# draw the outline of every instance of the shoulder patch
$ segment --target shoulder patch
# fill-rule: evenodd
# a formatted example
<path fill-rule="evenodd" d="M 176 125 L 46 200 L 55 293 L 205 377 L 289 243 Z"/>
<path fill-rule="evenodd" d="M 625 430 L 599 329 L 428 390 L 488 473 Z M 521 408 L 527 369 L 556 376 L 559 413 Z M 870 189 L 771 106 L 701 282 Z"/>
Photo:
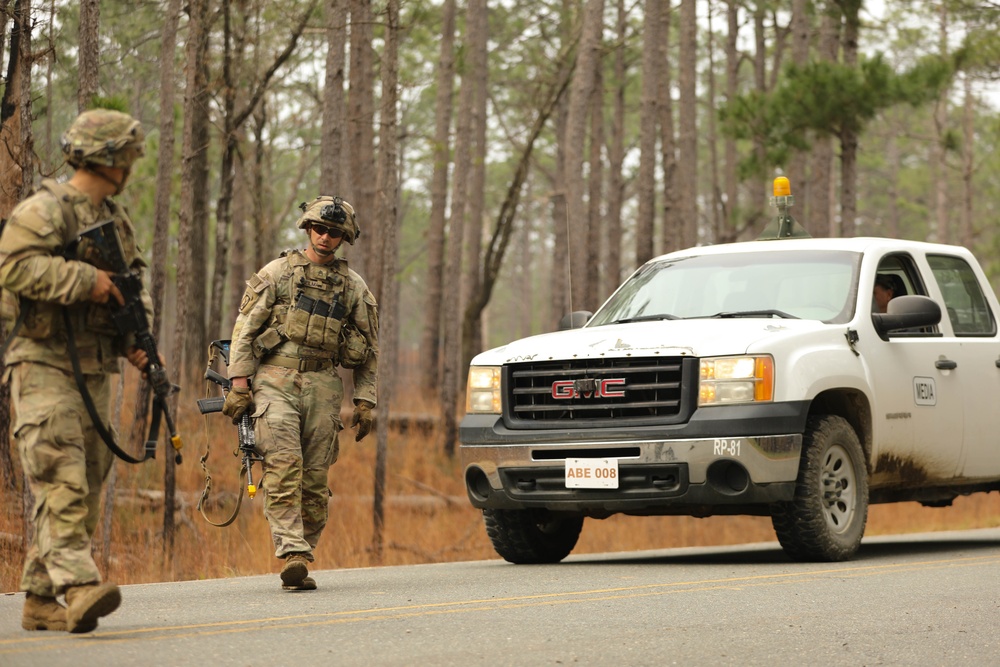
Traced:
<path fill-rule="evenodd" d="M 247 282 L 247 286 L 253 290 L 258 293 L 268 285 L 270 282 L 262 278 L 255 272 Z"/>
<path fill-rule="evenodd" d="M 242 315 L 249 312 L 260 297 L 261 292 L 269 286 L 270 282 L 260 276 L 255 272 L 247 282 L 247 287 L 241 300 L 239 311 Z"/>

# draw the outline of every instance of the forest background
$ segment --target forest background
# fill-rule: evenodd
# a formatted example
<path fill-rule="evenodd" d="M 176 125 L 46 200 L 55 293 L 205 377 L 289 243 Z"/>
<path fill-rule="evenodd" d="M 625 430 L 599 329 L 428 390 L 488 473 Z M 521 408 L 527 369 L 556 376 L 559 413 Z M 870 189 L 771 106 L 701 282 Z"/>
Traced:
<path fill-rule="evenodd" d="M 108 486 L 97 544 L 106 573 L 122 583 L 266 571 L 275 567 L 260 511 L 245 510 L 230 529 L 211 529 L 195 512 L 205 479 L 198 457 L 216 473 L 205 508 L 217 521 L 233 509 L 238 482 L 232 428 L 219 417 L 199 416 L 194 399 L 214 390 L 202 381 L 209 341 L 229 336 L 246 278 L 282 250 L 302 244 L 296 205 L 321 193 L 342 195 L 357 209 L 362 235 L 345 253 L 379 298 L 382 326 L 381 384 L 376 436 L 355 446 L 351 437 L 331 475 L 333 518 L 317 555 L 321 567 L 493 557 L 478 515 L 465 501 L 456 444 L 467 362 L 478 350 L 552 328 L 570 310 L 594 310 L 642 261 L 675 248 L 752 238 L 767 223 L 770 182 L 779 173 L 791 178 L 797 219 L 815 236 L 879 235 L 962 244 L 976 252 L 996 286 L 1000 273 L 996 210 L 1000 202 L 1000 2 L 960 0 L 505 0 L 488 4 L 485 0 L 1 0 L 0 217 L 47 177 L 67 177 L 58 138 L 79 111 L 94 106 L 118 107 L 143 121 L 148 146 L 123 195 L 147 253 L 161 350 L 181 391 L 173 403 L 187 447 L 181 468 L 167 454 L 139 467 L 119 464 Z M 586 529 L 578 550 L 608 550 L 773 539 L 761 519 L 613 518 Z M 7 396 L 0 392 L 0 590 L 16 589 L 31 503 L 8 432 Z M 874 508 L 869 532 L 996 524 L 983 501 L 963 499 L 950 509 Z M 146 404 L 137 375 L 126 370 L 119 385 L 116 422 L 134 451 L 145 437 Z"/>

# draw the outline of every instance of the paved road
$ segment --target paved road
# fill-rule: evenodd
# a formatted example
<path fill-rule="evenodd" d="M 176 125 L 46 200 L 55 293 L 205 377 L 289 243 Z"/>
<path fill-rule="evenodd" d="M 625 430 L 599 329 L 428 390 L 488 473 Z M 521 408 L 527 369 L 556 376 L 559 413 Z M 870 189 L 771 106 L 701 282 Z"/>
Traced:
<path fill-rule="evenodd" d="M 374 667 L 384 665 L 482 666 L 515 665 L 974 665 L 1000 664 L 1000 529 L 866 539 L 857 560 L 835 564 L 792 564 L 774 543 L 718 548 L 695 548 L 571 557 L 557 566 L 516 566 L 494 561 L 315 572 L 318 592 L 281 592 L 276 575 L 124 587 L 124 605 L 91 635 L 20 631 L 21 594 L 0 595 L 0 662 L 2 666 L 250 665 L 271 667 L 325 665 Z"/>

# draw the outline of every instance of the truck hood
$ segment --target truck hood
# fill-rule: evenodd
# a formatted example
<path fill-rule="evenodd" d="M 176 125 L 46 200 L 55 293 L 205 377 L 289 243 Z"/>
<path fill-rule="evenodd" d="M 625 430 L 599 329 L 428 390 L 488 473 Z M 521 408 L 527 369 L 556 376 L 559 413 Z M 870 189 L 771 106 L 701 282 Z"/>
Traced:
<path fill-rule="evenodd" d="M 819 321 L 769 318 L 734 318 L 730 319 L 702 319 L 655 321 L 598 326 L 538 335 L 514 341 L 506 345 L 482 352 L 473 359 L 472 365 L 502 365 L 508 363 L 548 361 L 569 359 L 604 358 L 639 356 L 685 356 L 702 357 L 744 354 L 759 341 L 813 333 L 833 326 Z M 836 325 L 839 331 L 844 325 Z"/>

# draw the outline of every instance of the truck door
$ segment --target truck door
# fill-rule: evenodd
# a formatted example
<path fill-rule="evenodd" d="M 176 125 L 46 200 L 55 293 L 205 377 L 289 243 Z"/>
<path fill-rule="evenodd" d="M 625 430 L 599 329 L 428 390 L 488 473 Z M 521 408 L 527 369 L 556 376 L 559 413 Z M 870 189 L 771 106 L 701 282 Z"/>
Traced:
<path fill-rule="evenodd" d="M 886 341 L 875 335 L 871 346 L 864 346 L 865 358 L 873 369 L 875 438 L 873 482 L 918 486 L 927 482 L 954 479 L 962 460 L 964 419 L 962 385 L 952 365 L 953 345 L 948 344 L 938 326 L 930 330 L 892 332 Z M 905 294 L 928 294 L 923 280 L 910 255 L 894 255 L 881 259 L 878 277 L 892 276 L 895 282 L 894 296 Z M 909 444 L 892 435 L 905 432 L 897 422 L 909 423 L 912 429 Z M 875 284 L 867 290 L 872 296 L 872 309 L 876 308 Z"/>
<path fill-rule="evenodd" d="M 957 365 L 953 372 L 960 381 L 962 388 L 964 419 L 964 448 L 959 470 L 960 476 L 968 478 L 995 477 L 1000 473 L 1000 408 L 996 399 L 1000 394 L 1000 346 L 995 315 L 983 290 L 981 279 L 971 265 L 962 257 L 947 255 L 929 255 L 927 259 L 945 306 L 941 328 L 945 333 L 949 350 L 948 355 Z"/>

